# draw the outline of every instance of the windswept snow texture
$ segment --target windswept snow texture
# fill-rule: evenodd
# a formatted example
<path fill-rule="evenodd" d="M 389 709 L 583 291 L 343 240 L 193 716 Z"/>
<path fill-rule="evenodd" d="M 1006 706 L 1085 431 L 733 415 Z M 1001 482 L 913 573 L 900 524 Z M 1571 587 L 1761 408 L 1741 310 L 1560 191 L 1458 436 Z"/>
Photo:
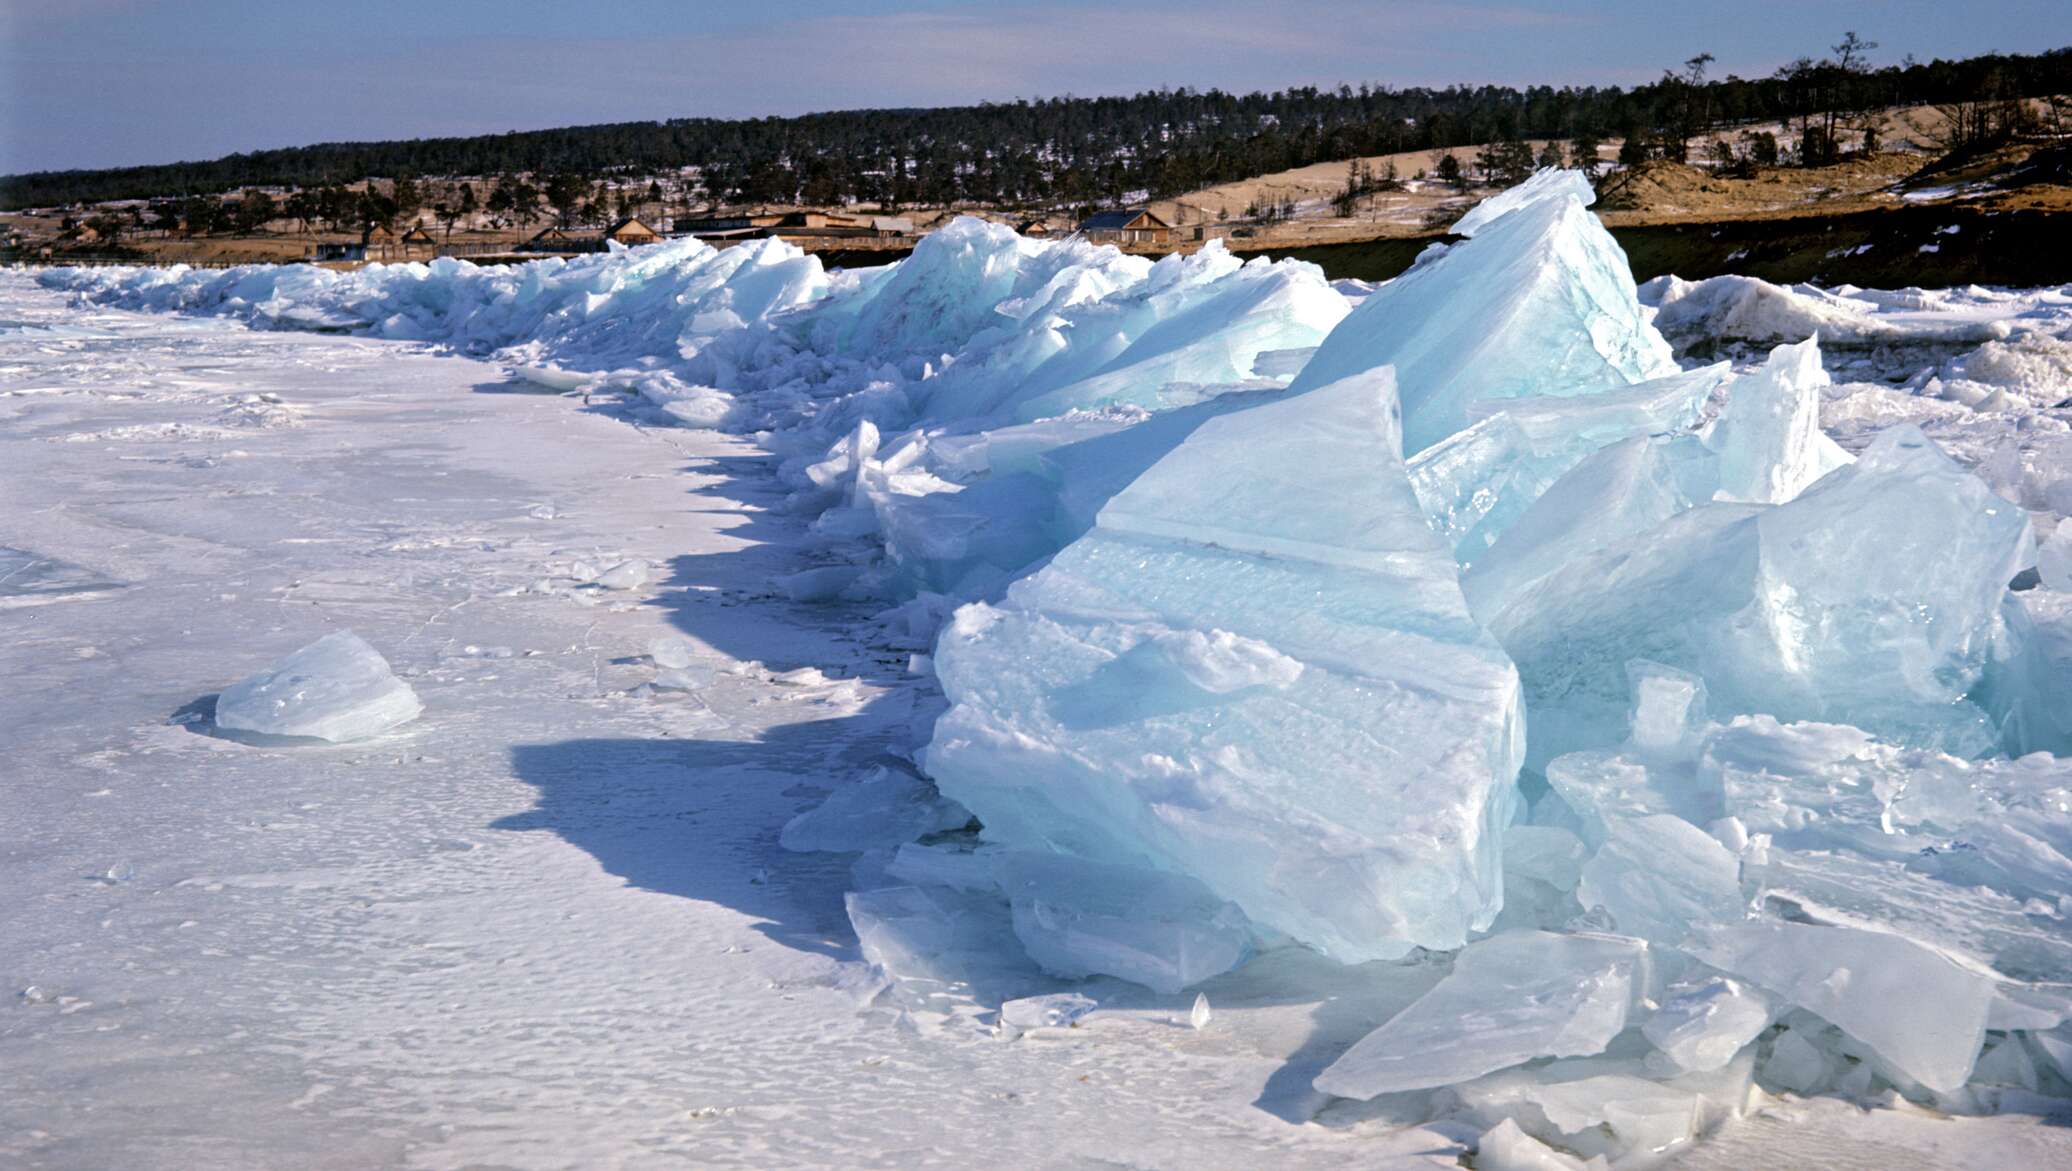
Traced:
<path fill-rule="evenodd" d="M 1880 1165 L 2063 1164 L 2058 1132 L 2016 1124 L 2072 1101 L 2072 768 L 2072 479 L 2072 289 L 1876 290 L 1665 278 L 1637 289 L 1580 176 L 1551 170 L 1477 208 L 1404 276 L 1371 289 L 1211 247 L 1158 261 L 959 219 L 886 268 L 840 273 L 776 241 L 717 251 L 691 241 L 495 270 L 453 261 L 361 269 L 53 270 L 39 279 L 88 301 L 434 344 L 503 363 L 521 388 L 584 395 L 586 427 L 626 417 L 651 441 L 734 455 L 694 501 L 749 500 L 743 541 L 668 562 L 656 548 L 583 555 L 511 592 L 604 615 L 701 612 L 705 577 L 736 583 L 706 635 L 779 613 L 795 624 L 778 670 L 639 632 L 624 701 L 761 715 L 713 741 L 660 725 L 665 769 L 614 788 L 623 742 L 584 743 L 578 821 L 602 861 L 630 831 L 617 799 L 655 790 L 723 794 L 676 821 L 669 864 L 610 870 L 613 887 L 700 907 L 744 889 L 761 937 L 732 968 L 596 921 L 603 944 L 665 959 L 664 985 L 683 990 L 718 972 L 790 1000 L 805 955 L 827 1000 L 881 1007 L 893 1074 L 816 1071 L 812 1093 L 914 1092 L 976 1075 L 986 1101 L 951 1090 L 953 1129 L 1051 1149 L 1076 1097 L 992 1094 L 986 1071 L 1086 1068 L 1100 1097 L 1175 1090 L 1172 1124 L 1240 1147 L 1119 1158 L 1188 1167 L 1474 1155 L 1479 1165 L 1653 1167 L 1718 1134 L 1716 1165 L 1846 1165 L 1805 1129 L 1878 1143 Z M 736 865 L 715 877 L 701 817 L 747 794 Z M 262 401 L 226 406 L 211 437 L 299 418 Z M 56 331 L 7 343 L 51 366 L 97 341 Z M 62 510 L 7 517 L 9 545 L 43 550 Z M 1195 1070 L 1237 1054 L 1269 1073 L 1205 1093 Z M 410 737 L 438 743 L 470 716 L 434 701 Z M 150 590 L 110 588 L 37 610 L 148 604 Z M 553 710 L 602 704 L 589 654 Z M 136 425 L 64 434 L 85 455 L 139 439 Z M 800 1114 L 759 1102 L 756 1124 L 797 1141 Z M 530 921 L 551 939 L 582 917 L 557 903 Z M 674 1018 L 670 1035 L 728 1034 L 732 1021 Z M 136 493 L 100 503 L 128 533 Z M 84 565 L 94 536 L 47 550 Z M 236 689 L 216 709 L 225 730 L 245 705 Z M 819 664 L 789 648 L 840 642 Z M 504 396 L 539 417 L 562 403 Z M 390 621 L 384 650 L 418 637 Z"/>

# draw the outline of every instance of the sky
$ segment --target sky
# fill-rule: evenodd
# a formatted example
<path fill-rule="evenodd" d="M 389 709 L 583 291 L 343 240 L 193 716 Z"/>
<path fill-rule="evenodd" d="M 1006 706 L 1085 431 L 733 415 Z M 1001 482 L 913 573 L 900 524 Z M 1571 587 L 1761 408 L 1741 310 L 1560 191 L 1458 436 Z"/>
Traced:
<path fill-rule="evenodd" d="M 612 0 L 597 4 L 524 0 L 0 0 L 0 173 L 166 162 L 317 142 L 428 137 L 687 116 L 744 117 L 866 107 L 929 106 L 1188 86 L 1243 91 L 1301 85 L 1636 84 L 1702 51 L 1715 55 L 1714 75 L 1762 76 L 1796 56 L 1821 56 L 1848 29 L 1879 43 L 1876 63 L 2072 46 L 2072 0 L 1747 0 L 1733 4 L 1652 0 L 1511 0 L 1501 3 L 1296 0 L 1140 0 L 1136 4 L 983 0 Z"/>

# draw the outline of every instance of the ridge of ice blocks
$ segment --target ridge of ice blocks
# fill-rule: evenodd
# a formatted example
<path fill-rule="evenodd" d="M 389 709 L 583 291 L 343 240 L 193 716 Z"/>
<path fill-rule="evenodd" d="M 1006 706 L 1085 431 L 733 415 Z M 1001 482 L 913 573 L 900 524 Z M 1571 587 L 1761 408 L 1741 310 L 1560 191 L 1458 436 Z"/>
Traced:
<path fill-rule="evenodd" d="M 1537 1058 L 1585 1056 L 1600 1053 L 1625 1027 L 1636 1000 L 1646 991 L 1648 948 L 1641 940 L 1615 936 L 1513 930 L 1469 945 L 1457 954 L 1452 971 L 1421 998 L 1361 1040 L 1314 1079 L 1319 1092 L 1366 1100 L 1381 1094 L 1452 1085 Z"/>
<path fill-rule="evenodd" d="M 1192 876 L 1262 926 L 1346 961 L 1401 957 L 1413 947 L 1456 948 L 1494 917 L 1500 897 L 1500 828 L 1510 818 L 1521 742 L 1516 677 L 1504 656 L 1468 615 L 1452 560 L 1425 524 L 1400 462 L 1393 385 L 1386 371 L 1207 421 L 1103 508 L 1093 529 L 1009 590 L 1001 603 L 961 608 L 939 642 L 934 667 L 952 707 L 938 722 L 923 765 L 944 792 L 979 816 L 987 839 L 1017 848 Z"/>
<path fill-rule="evenodd" d="M 1882 432 L 1855 463 L 1839 468 L 1781 506 L 1704 503 L 1569 561 L 1483 618 L 1520 667 L 1530 716 L 1532 761 L 1620 741 L 1629 700 L 1626 660 L 1641 656 L 1703 677 L 1713 711 L 1727 714 L 1764 712 L 1786 719 L 1842 719 L 1901 741 L 1976 755 L 2000 747 L 2000 729 L 1974 696 L 1998 653 L 2007 583 L 2035 554 L 2028 519 L 1910 425 Z"/>
<path fill-rule="evenodd" d="M 1289 388 L 1297 394 L 1393 364 L 1402 405 L 1404 452 L 1414 455 L 1468 425 L 1470 403 L 1537 397 L 1589 395 L 1679 373 L 1668 346 L 1646 318 L 1622 250 L 1581 200 L 1575 186 L 1556 174 L 1539 179 L 1543 189 L 1474 225 L 1474 236 L 1379 288 L 1333 330 Z"/>
<path fill-rule="evenodd" d="M 337 631 L 299 649 L 261 671 L 226 688 L 217 699 L 215 721 L 220 728 L 266 735 L 346 742 L 373 737 L 416 718 L 424 708 L 410 685 L 394 675 L 385 659 L 353 631 Z"/>

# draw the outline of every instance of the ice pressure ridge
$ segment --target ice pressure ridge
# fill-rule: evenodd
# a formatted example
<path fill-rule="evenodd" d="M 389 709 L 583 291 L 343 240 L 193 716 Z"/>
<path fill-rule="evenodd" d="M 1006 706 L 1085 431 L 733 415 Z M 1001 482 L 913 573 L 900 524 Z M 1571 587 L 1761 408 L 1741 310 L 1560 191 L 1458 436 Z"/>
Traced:
<path fill-rule="evenodd" d="M 495 270 L 446 261 L 333 274 L 300 269 L 57 272 L 45 279 L 107 301 L 439 342 L 508 359 L 540 387 L 620 394 L 651 420 L 761 431 L 823 563 L 780 584 L 797 601 L 875 602 L 941 685 L 908 763 L 879 765 L 785 828 L 785 846 L 858 855 L 847 907 L 864 955 L 910 1020 L 946 1022 L 1015 999 L 1012 1032 L 1086 1014 L 1086 999 L 1243 987 L 1256 957 L 1298 947 L 1415 990 L 1314 1079 L 1320 1096 L 1408 1095 L 1402 1112 L 1474 1126 L 1490 1161 L 1649 1163 L 1768 1092 L 1898 1095 L 1957 1113 L 2072 1093 L 2072 771 L 2059 756 L 2072 729 L 2072 529 L 2038 545 L 2032 522 L 2072 512 L 2072 486 L 2030 447 L 1949 451 L 1924 431 L 1942 412 L 2045 406 L 2072 373 L 2051 293 L 1822 291 L 1727 278 L 1636 287 L 1577 176 L 1551 171 L 1479 209 L 1405 275 L 1376 289 L 1336 289 L 1309 265 L 1238 260 L 1219 248 L 1156 261 L 959 220 L 893 267 L 844 274 L 773 241 L 718 252 L 692 242 Z M 1836 387 L 1829 368 L 1863 372 L 1931 349 L 1902 386 Z"/>

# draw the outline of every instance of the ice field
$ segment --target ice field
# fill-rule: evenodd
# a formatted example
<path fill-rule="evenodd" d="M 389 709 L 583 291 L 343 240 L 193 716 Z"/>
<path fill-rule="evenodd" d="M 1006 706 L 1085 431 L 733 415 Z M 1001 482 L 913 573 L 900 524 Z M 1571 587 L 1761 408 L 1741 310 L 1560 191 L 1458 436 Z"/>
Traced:
<path fill-rule="evenodd" d="M 963 219 L 893 266 L 845 273 L 773 240 L 717 251 L 692 241 L 514 267 L 90 269 L 0 274 L 0 611 L 9 688 L 0 911 L 0 1162 L 31 1167 L 1139 1166 L 2051 1166 L 2072 1155 L 2072 526 L 2072 289 L 1878 290 L 1662 279 L 1637 288 L 1574 175 L 1550 171 L 1482 206 L 1404 276 L 1375 288 L 1212 248 L 1157 262 Z"/>

